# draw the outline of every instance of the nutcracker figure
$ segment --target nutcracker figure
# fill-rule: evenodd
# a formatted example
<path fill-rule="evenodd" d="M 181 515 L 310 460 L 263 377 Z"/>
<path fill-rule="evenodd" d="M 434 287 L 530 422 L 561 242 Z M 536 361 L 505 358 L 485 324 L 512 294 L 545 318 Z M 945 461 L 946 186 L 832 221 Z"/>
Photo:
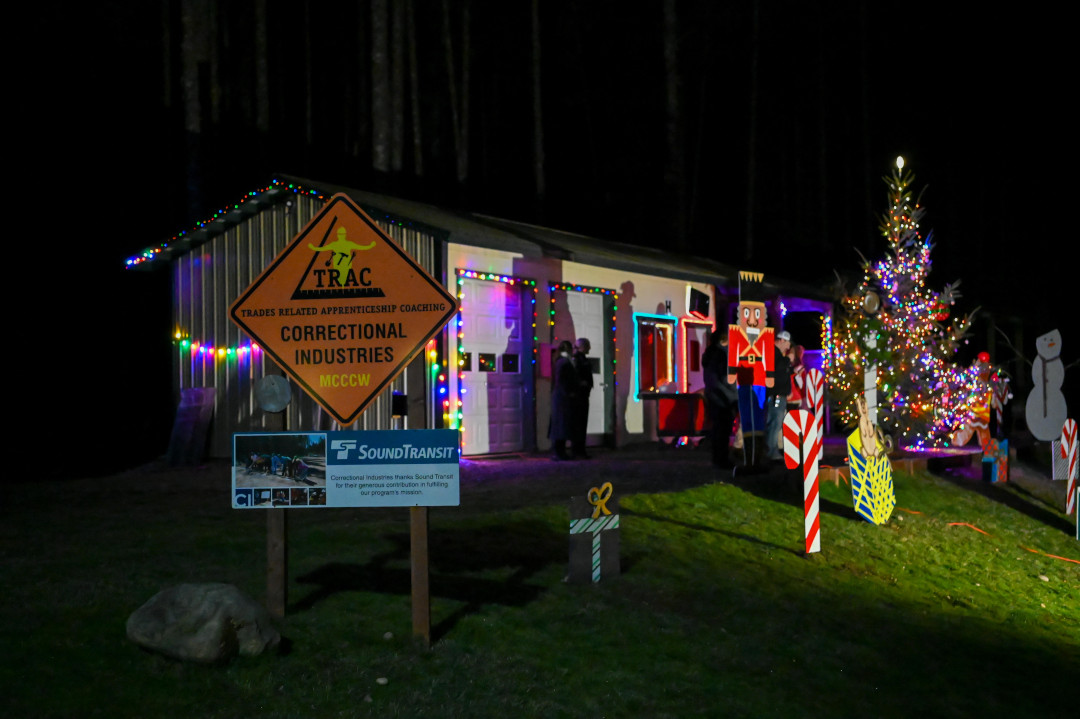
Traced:
<path fill-rule="evenodd" d="M 729 325 L 728 364 L 728 383 L 738 385 L 740 420 L 744 436 L 765 432 L 765 401 L 766 387 L 772 387 L 774 382 L 774 330 L 766 326 L 767 310 L 764 302 L 763 273 L 747 272 L 742 271 L 740 277 L 738 314 L 737 324 Z"/>

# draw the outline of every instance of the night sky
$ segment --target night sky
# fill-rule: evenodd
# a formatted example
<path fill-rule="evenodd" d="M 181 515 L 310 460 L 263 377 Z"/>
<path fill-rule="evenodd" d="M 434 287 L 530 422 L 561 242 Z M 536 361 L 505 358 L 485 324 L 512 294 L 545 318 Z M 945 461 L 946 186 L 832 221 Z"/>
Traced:
<path fill-rule="evenodd" d="M 663 3 L 540 1 L 546 197 L 535 196 L 529 2 L 474 1 L 471 7 L 469 176 L 456 180 L 439 2 L 415 0 L 425 174 L 416 178 L 411 151 L 400 173 L 372 169 L 369 1 L 346 3 L 267 2 L 270 94 L 268 130 L 255 130 L 252 3 L 219 2 L 212 31 L 221 93 L 214 118 L 205 86 L 201 132 L 185 132 L 180 63 L 181 12 L 204 3 L 116 2 L 29 19 L 22 26 L 35 41 L 15 87 L 23 131 L 8 141 L 41 149 L 20 175 L 28 196 L 50 208 L 33 222 L 62 232 L 69 256 L 64 330 L 39 322 L 29 334 L 53 350 L 41 364 L 42 378 L 77 375 L 85 387 L 47 382 L 31 417 L 39 426 L 56 424 L 59 406 L 91 419 L 72 442 L 83 451 L 108 447 L 110 465 L 142 462 L 165 451 L 172 414 L 169 273 L 123 271 L 123 259 L 167 239 L 281 172 L 637 244 L 675 246 L 740 267 L 821 285 L 859 268 L 857 248 L 871 258 L 882 252 L 876 217 L 886 208 L 884 177 L 900 154 L 914 171 L 935 237 L 933 286 L 963 278 L 960 312 L 979 306 L 1000 319 L 1023 317 L 1029 356 L 1035 335 L 1057 326 L 1063 330 L 1066 365 L 1077 356 L 1066 283 L 1073 271 L 1063 256 L 1072 206 L 1070 177 L 1075 166 L 1074 61 L 1067 58 L 1065 10 L 1033 7 L 992 14 L 983 3 L 943 12 L 933 3 L 677 1 L 678 162 L 668 153 Z M 455 42 L 460 39 L 461 3 L 450 3 Z"/>

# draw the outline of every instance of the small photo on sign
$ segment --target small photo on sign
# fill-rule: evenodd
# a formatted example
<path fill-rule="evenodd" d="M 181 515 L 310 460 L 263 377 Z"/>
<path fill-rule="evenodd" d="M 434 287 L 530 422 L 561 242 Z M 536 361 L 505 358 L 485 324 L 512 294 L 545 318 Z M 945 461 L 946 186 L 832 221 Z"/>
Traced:
<path fill-rule="evenodd" d="M 326 433 L 280 433 L 276 434 L 250 434 L 236 435 L 234 439 L 233 471 L 236 488 L 259 487 L 303 489 L 326 486 Z"/>

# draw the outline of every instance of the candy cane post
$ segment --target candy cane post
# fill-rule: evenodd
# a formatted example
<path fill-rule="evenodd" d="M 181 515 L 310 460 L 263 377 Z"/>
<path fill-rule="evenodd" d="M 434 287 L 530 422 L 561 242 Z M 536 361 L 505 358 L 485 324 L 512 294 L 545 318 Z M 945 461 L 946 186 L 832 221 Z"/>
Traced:
<path fill-rule="evenodd" d="M 815 418 L 815 428 L 819 445 L 823 442 L 824 394 L 824 387 L 825 381 L 823 373 L 814 367 L 806 372 L 806 389 L 804 395 L 804 405 L 802 409 L 810 410 Z"/>
<path fill-rule="evenodd" d="M 1066 477 L 1068 482 L 1066 493 L 1066 514 L 1072 513 L 1076 508 L 1077 493 L 1076 488 L 1078 475 L 1078 445 L 1077 424 L 1075 420 L 1070 418 L 1064 422 L 1060 443 L 1061 455 L 1066 461 Z"/>
<path fill-rule="evenodd" d="M 818 477 L 818 465 L 822 445 L 817 437 L 815 418 L 814 414 L 806 410 L 792 410 L 786 414 L 783 426 L 783 436 L 786 466 L 790 469 L 797 468 L 802 463 L 803 472 L 805 551 L 808 554 L 820 551 Z"/>

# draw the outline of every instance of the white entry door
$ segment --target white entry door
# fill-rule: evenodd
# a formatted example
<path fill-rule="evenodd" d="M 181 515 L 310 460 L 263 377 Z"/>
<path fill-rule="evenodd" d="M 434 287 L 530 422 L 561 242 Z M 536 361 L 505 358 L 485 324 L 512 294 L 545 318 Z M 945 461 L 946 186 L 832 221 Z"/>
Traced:
<path fill-rule="evenodd" d="M 519 451 L 524 448 L 524 378 L 525 366 L 531 367 L 531 361 L 524 356 L 522 336 L 522 295 L 519 287 L 503 283 L 466 279 L 463 284 L 462 313 L 463 346 L 466 354 L 461 391 L 463 435 L 463 454 L 480 454 Z"/>
<path fill-rule="evenodd" d="M 592 435 L 602 435 L 607 431 L 605 414 L 607 383 L 612 381 L 603 369 L 609 366 L 609 359 L 607 355 L 607 323 L 604 316 L 604 296 L 597 293 L 586 293 L 567 290 L 567 305 L 573 324 L 575 340 L 585 336 L 590 342 L 591 348 L 588 356 L 593 368 L 594 387 L 590 396 L 587 434 Z"/>
<path fill-rule="evenodd" d="M 711 325 L 694 322 L 685 322 L 683 325 L 685 333 L 683 341 L 685 354 L 684 361 L 684 375 L 687 392 L 695 392 L 705 387 L 704 376 L 704 369 L 701 363 L 702 356 L 709 343 L 709 339 L 711 332 Z"/>

